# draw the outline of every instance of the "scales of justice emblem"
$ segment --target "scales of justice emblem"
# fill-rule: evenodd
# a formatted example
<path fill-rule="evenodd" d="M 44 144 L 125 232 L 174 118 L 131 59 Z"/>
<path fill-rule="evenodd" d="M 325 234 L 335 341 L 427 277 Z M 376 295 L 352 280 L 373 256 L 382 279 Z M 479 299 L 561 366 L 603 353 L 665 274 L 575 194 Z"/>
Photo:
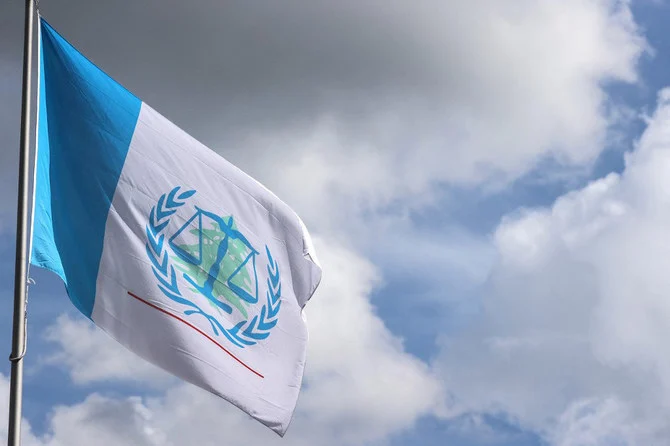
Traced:
<path fill-rule="evenodd" d="M 255 248 L 236 225 L 233 215 L 222 216 L 196 206 L 192 215 L 182 224 L 170 224 L 178 209 L 185 205 L 196 193 L 195 189 L 182 191 L 179 185 L 161 196 L 151 210 L 146 227 L 146 252 L 150 260 L 158 289 L 173 302 L 180 304 L 184 316 L 191 318 L 205 318 L 215 336 L 223 336 L 240 349 L 251 346 L 269 337 L 272 329 L 277 323 L 281 306 L 281 276 L 278 263 L 272 256 L 268 245 L 262 251 Z M 267 280 L 259 287 L 258 264 L 264 264 L 267 271 Z M 193 299 L 193 294 L 198 295 L 203 299 Z"/>

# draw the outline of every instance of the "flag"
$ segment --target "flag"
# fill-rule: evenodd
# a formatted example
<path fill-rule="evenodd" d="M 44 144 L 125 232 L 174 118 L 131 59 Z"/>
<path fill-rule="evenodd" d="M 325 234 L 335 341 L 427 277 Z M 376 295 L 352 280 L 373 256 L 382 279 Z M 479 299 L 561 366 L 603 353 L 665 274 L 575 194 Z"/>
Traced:
<path fill-rule="evenodd" d="M 136 354 L 175 375 L 229 401 L 282 436 L 285 432 L 294 412 L 303 375 L 308 334 L 302 311 L 321 280 L 321 270 L 308 232 L 299 217 L 265 187 L 177 127 L 90 62 L 42 19 L 40 23 L 40 71 L 38 140 L 31 263 L 60 275 L 73 305 L 105 332 Z"/>

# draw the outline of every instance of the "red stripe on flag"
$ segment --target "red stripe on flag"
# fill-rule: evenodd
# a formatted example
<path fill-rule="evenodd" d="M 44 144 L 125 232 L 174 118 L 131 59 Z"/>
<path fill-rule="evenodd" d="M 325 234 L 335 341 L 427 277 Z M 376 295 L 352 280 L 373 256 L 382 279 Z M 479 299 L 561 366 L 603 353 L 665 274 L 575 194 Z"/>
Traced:
<path fill-rule="evenodd" d="M 217 342 L 214 339 L 198 328 L 185 320 L 176 315 L 165 310 L 143 299 L 129 291 L 128 290 L 128 295 L 149 306 L 181 322 L 197 332 L 206 338 L 226 353 L 232 358 L 247 369 L 259 377 L 263 378 L 265 377 L 250 367 L 238 358 L 228 350 Z"/>

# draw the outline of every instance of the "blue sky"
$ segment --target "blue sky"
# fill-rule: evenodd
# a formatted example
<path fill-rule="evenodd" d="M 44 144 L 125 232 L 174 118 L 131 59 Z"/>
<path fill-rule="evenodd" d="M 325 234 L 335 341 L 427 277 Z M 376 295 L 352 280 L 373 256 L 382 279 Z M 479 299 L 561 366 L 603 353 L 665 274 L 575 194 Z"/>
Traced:
<path fill-rule="evenodd" d="M 189 10 L 178 3 L 94 5 L 72 0 L 42 4 L 44 17 L 98 65 L 170 119 L 270 187 L 299 212 L 315 236 L 328 280 L 307 307 L 312 341 L 306 379 L 295 423 L 281 442 L 222 402 L 212 400 L 145 365 L 128 366 L 136 360 L 97 331 L 70 305 L 61 282 L 52 274 L 32 268 L 24 412 L 31 429 L 29 445 L 81 444 L 93 434 L 104 444 L 182 444 L 198 415 L 175 415 L 177 406 L 193 413 L 213 408 L 212 418 L 235 432 L 230 444 L 258 441 L 297 445 L 605 445 L 664 444 L 670 432 L 667 416 L 670 367 L 664 358 L 663 339 L 670 331 L 670 313 L 664 302 L 666 289 L 663 229 L 670 219 L 663 211 L 666 201 L 668 101 L 658 98 L 670 71 L 670 6 L 663 1 L 577 0 L 562 2 L 425 1 L 425 9 L 395 2 L 387 9 L 344 2 L 340 6 L 308 5 L 297 0 L 263 8 L 232 2 L 226 9 L 204 0 Z M 0 131 L 6 144 L 2 185 L 15 191 L 20 79 L 20 3 L 0 6 Z M 9 353 L 13 270 L 14 194 L 7 193 L 0 210 L 0 277 L 7 310 L 0 318 L 0 334 Z M 336 328 L 350 317 L 348 304 L 362 315 L 362 323 L 346 334 Z M 214 444 L 227 437 L 215 429 L 198 429 L 202 444 Z M 338 355 L 338 343 L 352 343 L 353 353 Z M 0 371 L 8 377 L 9 362 Z"/>

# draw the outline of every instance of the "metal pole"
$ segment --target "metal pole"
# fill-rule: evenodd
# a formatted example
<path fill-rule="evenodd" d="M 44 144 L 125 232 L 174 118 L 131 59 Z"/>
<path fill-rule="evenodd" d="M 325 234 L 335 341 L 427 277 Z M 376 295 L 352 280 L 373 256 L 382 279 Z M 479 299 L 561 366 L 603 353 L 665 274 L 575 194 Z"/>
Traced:
<path fill-rule="evenodd" d="M 15 267 L 13 329 L 12 340 L 10 394 L 8 429 L 8 446 L 19 446 L 21 442 L 22 397 L 23 383 L 23 358 L 25 354 L 26 340 L 26 304 L 27 270 L 28 199 L 29 163 L 29 149 L 31 128 L 30 124 L 31 112 L 30 107 L 31 95 L 34 9 L 34 0 L 26 0 L 25 13 L 22 104 L 19 167 Z"/>

